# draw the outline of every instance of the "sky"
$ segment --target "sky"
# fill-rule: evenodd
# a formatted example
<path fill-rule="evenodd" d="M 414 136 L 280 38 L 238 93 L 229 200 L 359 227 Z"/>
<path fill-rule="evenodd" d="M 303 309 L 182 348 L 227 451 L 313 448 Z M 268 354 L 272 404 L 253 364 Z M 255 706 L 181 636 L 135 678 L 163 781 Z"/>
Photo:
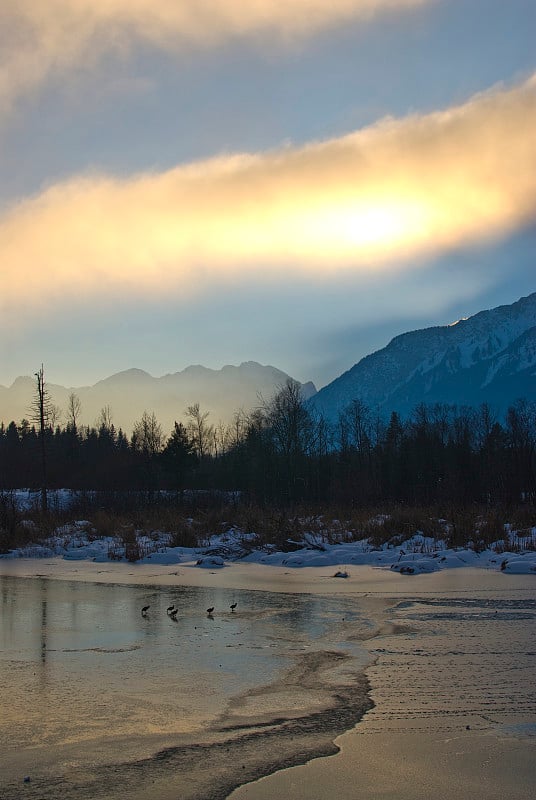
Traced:
<path fill-rule="evenodd" d="M 77 387 L 135 366 L 157 377 L 198 363 L 213 368 L 255 360 L 322 387 L 401 332 L 454 321 L 536 291 L 536 3 L 528 0 L 228 0 L 9 0 L 0 5 L 0 381 L 6 387 L 19 375 L 33 375 L 43 362 L 47 381 Z"/>

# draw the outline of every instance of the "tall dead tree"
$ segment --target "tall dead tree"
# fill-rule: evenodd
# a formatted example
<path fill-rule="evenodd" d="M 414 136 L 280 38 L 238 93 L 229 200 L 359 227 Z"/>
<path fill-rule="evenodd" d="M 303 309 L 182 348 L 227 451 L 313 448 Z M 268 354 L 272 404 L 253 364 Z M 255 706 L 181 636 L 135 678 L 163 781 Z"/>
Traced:
<path fill-rule="evenodd" d="M 32 406 L 32 419 L 39 425 L 39 435 L 41 458 L 41 501 L 42 511 L 46 513 L 48 509 L 47 486 L 47 463 L 46 440 L 46 434 L 49 422 L 49 415 L 52 405 L 48 391 L 44 379 L 44 368 L 42 364 L 41 367 L 35 374 L 36 382 L 36 390 Z"/>

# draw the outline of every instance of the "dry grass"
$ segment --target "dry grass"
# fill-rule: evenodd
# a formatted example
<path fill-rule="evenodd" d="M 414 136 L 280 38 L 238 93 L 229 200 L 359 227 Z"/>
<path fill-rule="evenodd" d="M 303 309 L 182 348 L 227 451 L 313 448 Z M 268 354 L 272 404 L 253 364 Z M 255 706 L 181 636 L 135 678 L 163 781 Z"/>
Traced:
<path fill-rule="evenodd" d="M 88 519 L 89 538 L 111 538 L 109 557 L 138 560 L 159 548 L 164 532 L 171 546 L 207 547 L 215 536 L 231 531 L 244 537 L 244 549 L 269 546 L 282 550 L 294 550 L 302 543 L 321 548 L 328 544 L 367 540 L 370 547 L 395 546 L 407 541 L 417 533 L 428 537 L 426 548 L 432 550 L 446 547 L 471 547 L 480 551 L 492 546 L 498 549 L 536 549 L 536 507 L 525 505 L 512 509 L 493 507 L 422 508 L 400 505 L 387 508 L 327 509 L 296 508 L 292 511 L 250 505 L 246 503 L 225 502 L 225 495 L 202 496 L 202 502 L 197 506 L 191 497 L 185 502 L 141 502 L 138 494 L 130 508 L 124 494 L 116 507 L 103 507 L 101 495 L 98 505 L 86 495 L 77 506 L 67 511 L 56 508 L 44 515 L 37 509 L 21 512 L 9 494 L 0 495 L 0 551 L 24 547 L 44 540 L 73 519 Z"/>

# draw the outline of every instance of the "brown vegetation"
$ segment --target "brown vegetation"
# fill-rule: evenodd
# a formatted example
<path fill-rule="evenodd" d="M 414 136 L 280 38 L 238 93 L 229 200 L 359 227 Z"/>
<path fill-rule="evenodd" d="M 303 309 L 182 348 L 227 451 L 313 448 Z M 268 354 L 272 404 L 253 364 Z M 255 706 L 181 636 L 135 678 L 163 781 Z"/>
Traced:
<path fill-rule="evenodd" d="M 386 508 L 336 509 L 313 510 L 305 506 L 288 509 L 255 506 L 248 503 L 223 503 L 213 498 L 212 506 L 196 507 L 192 504 L 141 504 L 130 511 L 90 507 L 87 497 L 83 509 L 89 513 L 81 531 L 88 540 L 110 538 L 109 557 L 135 561 L 161 549 L 164 543 L 172 547 L 210 547 L 213 538 L 228 534 L 241 541 L 245 553 L 258 547 L 288 551 L 304 546 L 322 549 L 326 545 L 366 540 L 370 549 L 402 545 L 418 533 L 427 538 L 420 546 L 427 553 L 446 548 L 469 547 L 479 551 L 492 547 L 498 552 L 536 549 L 536 508 L 523 505 L 507 508 L 492 508 L 476 505 L 451 509 L 397 505 Z M 38 508 L 28 511 L 18 510 L 8 493 L 0 497 L 0 552 L 26 547 L 54 536 L 61 539 L 62 531 L 73 522 L 73 509 L 49 511 L 46 515 Z M 96 505 L 103 498 L 95 497 Z"/>

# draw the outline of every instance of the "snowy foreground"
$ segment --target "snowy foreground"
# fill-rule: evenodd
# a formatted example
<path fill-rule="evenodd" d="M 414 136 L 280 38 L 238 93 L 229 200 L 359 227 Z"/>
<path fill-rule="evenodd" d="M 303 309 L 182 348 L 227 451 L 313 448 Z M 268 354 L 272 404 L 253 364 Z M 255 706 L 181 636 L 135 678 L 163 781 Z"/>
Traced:
<path fill-rule="evenodd" d="M 60 557 L 72 561 L 110 562 L 133 561 L 139 564 L 166 565 L 182 565 L 194 568 L 222 569 L 230 563 L 237 562 L 291 568 L 313 567 L 332 568 L 334 577 L 343 579 L 349 577 L 351 566 L 366 565 L 407 575 L 426 573 L 452 568 L 473 567 L 513 574 L 536 574 L 536 550 L 520 548 L 517 534 L 506 530 L 505 540 L 496 543 L 495 547 L 478 553 L 470 549 L 447 549 L 441 541 L 417 534 L 400 544 L 375 546 L 367 539 L 355 542 L 327 543 L 312 534 L 301 542 L 288 541 L 285 552 L 278 550 L 272 545 L 256 546 L 256 536 L 231 529 L 223 534 L 211 536 L 203 548 L 171 547 L 171 534 L 156 531 L 148 535 L 140 531 L 133 542 L 126 543 L 119 537 L 97 538 L 89 521 L 81 520 L 61 527 L 52 536 L 40 543 L 27 546 L 0 556 L 4 559 Z M 532 528 L 531 535 L 524 539 L 532 544 L 536 539 L 536 528 Z M 517 537 L 516 550 L 511 547 Z M 29 521 L 25 524 L 30 528 L 34 524 Z"/>

